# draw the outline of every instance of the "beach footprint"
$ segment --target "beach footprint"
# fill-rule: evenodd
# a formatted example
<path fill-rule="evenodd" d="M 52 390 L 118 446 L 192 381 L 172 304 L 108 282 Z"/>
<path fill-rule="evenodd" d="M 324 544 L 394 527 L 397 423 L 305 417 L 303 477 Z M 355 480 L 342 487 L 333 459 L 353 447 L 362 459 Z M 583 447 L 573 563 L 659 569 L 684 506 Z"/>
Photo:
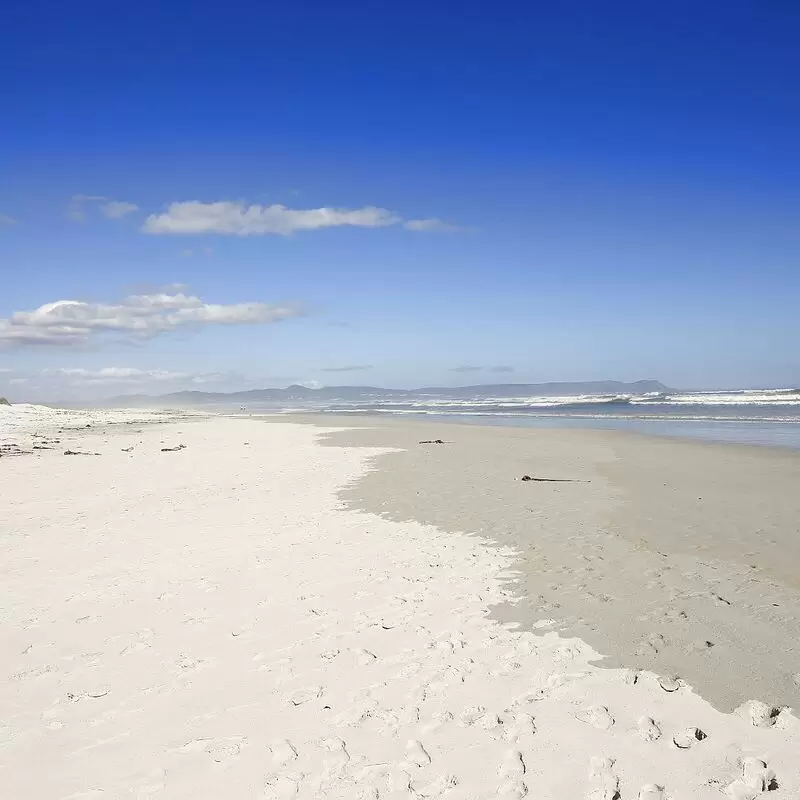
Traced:
<path fill-rule="evenodd" d="M 291 773 L 289 774 L 281 774 L 268 777 L 266 781 L 264 796 L 265 800 L 292 800 L 298 797 L 301 783 L 305 776 L 301 773 Z"/>
<path fill-rule="evenodd" d="M 708 737 L 706 734 L 698 728 L 694 727 L 688 727 L 673 736 L 673 743 L 678 749 L 687 750 L 691 748 Z"/>
<path fill-rule="evenodd" d="M 273 762 L 280 766 L 284 766 L 298 758 L 298 751 L 288 739 L 283 739 L 276 741 L 270 745 L 270 749 L 272 756 Z"/>
<path fill-rule="evenodd" d="M 436 732 L 445 725 L 454 720 L 454 715 L 449 711 L 445 710 L 440 712 L 435 712 L 432 716 L 429 722 L 422 727 L 423 732 L 428 733 Z"/>
<path fill-rule="evenodd" d="M 344 741 L 336 737 L 332 737 L 322 742 L 322 747 L 330 754 L 323 759 L 323 780 L 329 781 L 338 778 L 343 774 L 349 763 L 351 758 Z"/>
<path fill-rule="evenodd" d="M 503 737 L 505 732 L 503 722 L 496 713 L 492 712 L 485 714 L 474 723 L 474 727 L 482 731 L 492 739 L 497 740 Z"/>
<path fill-rule="evenodd" d="M 521 751 L 516 750 L 510 750 L 505 755 L 502 763 L 498 771 L 500 781 L 497 792 L 497 796 L 506 800 L 518 800 L 525 797 L 529 791 L 523 779 L 527 770 Z"/>
<path fill-rule="evenodd" d="M 205 750 L 215 762 L 222 763 L 236 758 L 240 755 L 242 748 L 246 741 L 244 737 L 235 737 L 231 738 L 215 740 L 211 742 L 206 746 Z"/>
<path fill-rule="evenodd" d="M 593 705 L 582 710 L 576 714 L 576 718 L 580 721 L 590 725 L 599 730 L 609 730 L 616 722 L 606 706 L 599 705 Z"/>
<path fill-rule="evenodd" d="M 620 800 L 619 785 L 619 780 L 614 769 L 615 759 L 600 757 L 594 757 L 590 758 L 589 777 L 590 788 L 587 800 Z"/>
<path fill-rule="evenodd" d="M 766 762 L 756 758 L 749 757 L 744 759 L 742 763 L 743 779 L 746 784 L 762 792 L 770 790 L 776 782 L 774 774 L 769 769 Z"/>
<path fill-rule="evenodd" d="M 640 789 L 638 796 L 638 800 L 665 800 L 664 792 L 664 788 L 656 784 L 647 784 Z"/>
<path fill-rule="evenodd" d="M 406 763 L 411 766 L 418 768 L 424 768 L 431 764 L 431 757 L 423 745 L 419 740 L 408 740 L 406 747 Z"/>
<path fill-rule="evenodd" d="M 410 790 L 415 793 L 415 797 L 430 799 L 445 797 L 452 789 L 458 785 L 458 780 L 456 776 L 448 774 L 440 775 L 425 783 L 417 780 L 412 780 L 409 784 Z"/>
<path fill-rule="evenodd" d="M 728 786 L 726 793 L 734 800 L 753 800 L 765 792 L 778 788 L 774 773 L 768 767 L 766 762 L 756 758 L 749 757 L 742 760 L 742 776 Z"/>
<path fill-rule="evenodd" d="M 536 730 L 535 721 L 532 715 L 525 713 L 517 713 L 512 715 L 511 719 L 504 725 L 503 737 L 507 742 L 516 742 L 521 738 L 535 735 Z"/>
<path fill-rule="evenodd" d="M 485 707 L 478 705 L 465 708 L 460 715 L 459 719 L 461 726 L 468 727 L 472 725 L 486 713 Z"/>
<path fill-rule="evenodd" d="M 644 741 L 651 742 L 657 741 L 662 736 L 662 732 L 659 726 L 651 717 L 643 716 L 637 721 L 637 730 L 639 735 Z"/>
<path fill-rule="evenodd" d="M 738 716 L 750 722 L 754 727 L 765 728 L 773 727 L 780 719 L 782 708 L 769 706 L 761 701 L 751 700 L 738 707 L 734 712 Z"/>

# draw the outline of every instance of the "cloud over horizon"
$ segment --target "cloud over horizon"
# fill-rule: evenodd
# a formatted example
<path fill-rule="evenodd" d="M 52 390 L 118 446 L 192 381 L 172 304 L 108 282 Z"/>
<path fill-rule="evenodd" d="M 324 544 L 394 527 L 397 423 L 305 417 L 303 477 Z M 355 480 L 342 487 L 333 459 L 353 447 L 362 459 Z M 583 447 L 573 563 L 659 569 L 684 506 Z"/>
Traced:
<path fill-rule="evenodd" d="M 515 367 L 508 365 L 481 366 L 473 365 L 462 365 L 450 369 L 449 372 L 464 373 L 487 371 L 495 373 L 511 373 L 515 371 Z"/>
<path fill-rule="evenodd" d="M 400 225 L 412 231 L 456 229 L 437 219 L 405 220 L 387 209 L 371 206 L 355 209 L 324 207 L 308 209 L 293 209 L 281 204 L 263 205 L 256 204 L 246 205 L 242 202 L 220 201 L 214 202 L 188 201 L 171 203 L 163 213 L 148 215 L 140 229 L 147 234 L 214 234 L 244 236 L 261 235 L 289 235 L 296 232 L 336 227 L 349 227 L 375 228 Z"/>
<path fill-rule="evenodd" d="M 206 303 L 195 295 L 188 295 L 171 287 L 165 292 L 129 295 L 117 303 L 101 303 L 70 300 L 57 300 L 30 311 L 15 311 L 7 318 L 0 318 L 0 346 L 49 345 L 81 345 L 113 333 L 132 340 L 141 340 L 180 329 L 188 329 L 211 325 L 267 324 L 302 315 L 302 311 L 293 307 L 254 302 L 227 304 Z"/>
<path fill-rule="evenodd" d="M 344 366 L 321 368 L 321 372 L 339 373 L 346 372 L 365 371 L 373 369 L 373 365 L 348 365 Z"/>
<path fill-rule="evenodd" d="M 42 376 L 62 376 L 82 384 L 97 384 L 143 382 L 165 382 L 189 379 L 193 376 L 183 372 L 173 372 L 165 370 L 145 370 L 137 368 L 123 367 L 108 367 L 94 370 L 79 368 L 57 368 L 43 371 Z"/>
<path fill-rule="evenodd" d="M 181 390 L 232 391 L 261 387 L 274 383 L 276 379 L 262 376 L 245 375 L 235 370 L 204 372 L 194 372 L 124 366 L 107 366 L 101 368 L 61 367 L 36 370 L 0 369 L 0 395 L 7 393 L 12 401 L 28 401 L 85 400 L 89 402 L 119 394 L 169 394 Z"/>

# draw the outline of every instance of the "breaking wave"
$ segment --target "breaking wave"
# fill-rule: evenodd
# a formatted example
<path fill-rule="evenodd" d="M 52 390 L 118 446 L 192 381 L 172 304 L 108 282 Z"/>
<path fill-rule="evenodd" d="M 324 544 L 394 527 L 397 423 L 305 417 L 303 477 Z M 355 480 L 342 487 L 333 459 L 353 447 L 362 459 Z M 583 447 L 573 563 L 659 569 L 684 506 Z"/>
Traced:
<path fill-rule="evenodd" d="M 591 395 L 492 397 L 463 397 L 417 396 L 404 400 L 330 403 L 324 407 L 325 411 L 462 416 L 565 416 L 591 418 L 621 418 L 717 420 L 800 422 L 800 389 L 759 389 L 692 392 L 654 393 L 635 395 Z"/>

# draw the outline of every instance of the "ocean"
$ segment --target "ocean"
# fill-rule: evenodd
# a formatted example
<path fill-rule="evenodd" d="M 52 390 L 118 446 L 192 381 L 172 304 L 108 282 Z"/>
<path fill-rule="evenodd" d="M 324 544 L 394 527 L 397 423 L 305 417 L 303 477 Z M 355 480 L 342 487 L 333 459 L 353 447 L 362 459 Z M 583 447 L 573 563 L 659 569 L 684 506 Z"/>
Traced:
<path fill-rule="evenodd" d="M 312 408 L 294 408 L 293 411 L 310 410 L 341 414 L 345 413 L 420 416 L 471 424 L 537 427 L 583 427 L 637 431 L 641 433 L 746 444 L 800 448 L 800 389 L 743 389 L 739 390 L 660 393 L 636 395 L 584 395 L 562 396 L 446 398 L 420 395 L 409 399 L 387 401 L 332 402 Z"/>

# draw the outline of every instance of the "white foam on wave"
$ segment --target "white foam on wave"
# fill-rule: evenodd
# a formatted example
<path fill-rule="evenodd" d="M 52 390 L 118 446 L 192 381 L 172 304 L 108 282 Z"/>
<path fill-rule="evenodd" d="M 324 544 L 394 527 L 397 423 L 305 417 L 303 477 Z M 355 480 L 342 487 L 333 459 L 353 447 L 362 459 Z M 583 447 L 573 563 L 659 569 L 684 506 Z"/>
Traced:
<path fill-rule="evenodd" d="M 655 402 L 666 405 L 758 405 L 781 406 L 800 406 L 800 390 L 755 390 L 706 392 L 669 394 L 656 400 L 646 397 L 633 397 L 630 402 L 635 405 Z"/>
<path fill-rule="evenodd" d="M 375 405 L 386 404 L 399 408 L 456 408 L 472 407 L 503 408 L 548 408 L 573 405 L 603 405 L 615 403 L 627 403 L 631 400 L 631 395 L 573 395 L 571 396 L 536 396 L 502 397 L 446 398 L 427 398 L 423 397 L 406 400 L 378 400 Z M 370 403 L 357 403 L 359 407 L 371 405 Z"/>
<path fill-rule="evenodd" d="M 417 408 L 394 409 L 376 408 L 371 409 L 357 408 L 326 409 L 326 413 L 341 414 L 360 414 L 367 413 L 394 415 L 515 418 L 548 418 L 601 419 L 653 422 L 719 422 L 768 424 L 777 423 L 800 424 L 800 416 L 755 416 L 699 414 L 656 414 L 574 413 L 543 412 L 534 414 L 523 411 L 494 411 L 448 410 Z"/>
<path fill-rule="evenodd" d="M 787 407 L 800 406 L 800 389 L 766 389 L 762 390 L 736 390 L 672 393 L 649 393 L 638 395 L 582 395 L 450 398 L 444 397 L 417 397 L 412 399 L 355 403 L 351 408 L 396 411 L 414 409 L 447 412 L 453 411 L 491 409 L 493 413 L 504 413 L 508 410 L 528 410 L 532 411 L 583 406 L 613 406 L 617 405 L 689 407 L 694 406 L 750 406 Z M 343 404 L 337 408 L 347 408 L 350 404 Z"/>

